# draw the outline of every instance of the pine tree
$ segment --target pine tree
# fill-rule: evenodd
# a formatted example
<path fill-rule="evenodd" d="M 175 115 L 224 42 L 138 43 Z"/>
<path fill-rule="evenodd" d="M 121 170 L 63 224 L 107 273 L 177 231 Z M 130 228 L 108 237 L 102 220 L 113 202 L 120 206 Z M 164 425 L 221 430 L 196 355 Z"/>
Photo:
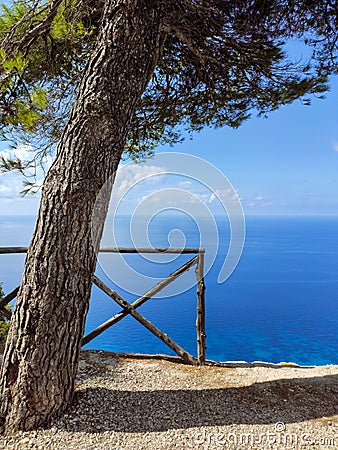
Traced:
<path fill-rule="evenodd" d="M 205 126 L 238 126 L 255 112 L 262 115 L 299 98 L 307 103 L 309 94 L 321 95 L 326 89 L 329 74 L 336 71 L 337 7 L 332 1 L 292 0 L 105 0 L 18 0 L 3 8 L 0 20 L 0 118 L 3 138 L 17 143 L 29 143 L 35 152 L 30 162 L 2 158 L 2 169 L 15 169 L 23 172 L 48 154 L 57 154 L 45 179 L 36 227 L 26 260 L 23 277 L 5 350 L 1 379 L 1 413 L 4 431 L 27 430 L 47 423 L 66 408 L 72 398 L 79 353 L 99 243 L 110 194 L 107 189 L 93 240 L 90 227 L 92 211 L 99 192 L 108 180 L 112 181 L 123 151 L 136 158 L 151 154 L 158 144 L 179 142 L 184 132 L 198 131 Z M 285 45 L 291 38 L 300 40 L 313 51 L 310 60 L 304 64 L 294 63 L 288 59 Z"/>

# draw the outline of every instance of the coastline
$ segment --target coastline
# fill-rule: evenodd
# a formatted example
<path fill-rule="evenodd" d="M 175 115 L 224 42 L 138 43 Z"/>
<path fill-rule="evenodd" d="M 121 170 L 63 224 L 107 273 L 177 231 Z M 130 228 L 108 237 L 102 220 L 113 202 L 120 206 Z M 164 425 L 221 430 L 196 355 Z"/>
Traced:
<path fill-rule="evenodd" d="M 19 434 L 9 438 L 0 437 L 0 448 L 13 449 L 114 449 L 187 449 L 191 448 L 212 449 L 260 449 L 273 448 L 272 438 L 278 439 L 278 449 L 338 448 L 338 365 L 316 366 L 308 368 L 283 365 L 276 367 L 261 366 L 243 367 L 222 367 L 210 365 L 202 367 L 190 366 L 156 356 L 151 358 L 138 355 L 119 355 L 103 351 L 82 350 L 76 388 L 75 400 L 69 410 L 48 429 Z"/>

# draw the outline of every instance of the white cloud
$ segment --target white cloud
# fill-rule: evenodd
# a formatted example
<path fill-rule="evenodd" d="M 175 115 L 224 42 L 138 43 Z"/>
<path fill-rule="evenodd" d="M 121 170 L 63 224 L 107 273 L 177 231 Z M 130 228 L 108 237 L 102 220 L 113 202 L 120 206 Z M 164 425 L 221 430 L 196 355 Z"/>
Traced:
<path fill-rule="evenodd" d="M 192 205 L 200 205 L 206 203 L 206 199 L 204 195 L 200 194 L 193 194 L 183 190 L 172 188 L 155 190 L 147 196 L 143 196 L 143 201 L 149 201 L 149 203 L 154 204 L 160 205 L 164 207 L 172 207 L 183 208 L 189 204 Z"/>
<path fill-rule="evenodd" d="M 187 188 L 192 186 L 192 182 L 190 181 L 184 181 L 180 182 L 176 185 L 180 188 Z"/>
<path fill-rule="evenodd" d="M 6 173 L 1 175 L 0 180 L 0 194 L 1 198 L 15 198 L 19 197 L 20 190 L 22 190 L 22 177 L 17 174 L 13 173 Z"/>
<path fill-rule="evenodd" d="M 17 158 L 23 161 L 31 159 L 32 155 L 31 151 L 31 147 L 27 145 L 22 145 L 11 149 L 7 149 L 3 151 L 0 151 L 0 155 L 4 157 L 5 158 L 13 158 L 11 159 Z"/>
<path fill-rule="evenodd" d="M 246 205 L 251 208 L 255 208 L 255 210 L 261 210 L 261 208 L 268 208 L 272 206 L 273 206 L 273 202 L 260 195 L 259 195 L 255 197 L 255 198 L 247 200 Z"/>
<path fill-rule="evenodd" d="M 241 199 L 239 198 L 238 194 L 231 189 L 224 190 L 218 189 L 216 189 L 209 197 L 208 202 L 211 203 L 218 200 L 226 204 L 229 203 L 236 203 L 240 202 Z"/>
<path fill-rule="evenodd" d="M 126 194 L 129 189 L 137 189 L 140 185 L 144 183 L 148 183 L 152 184 L 157 182 L 158 184 L 159 179 L 154 175 L 163 176 L 164 169 L 160 167 L 156 166 L 137 164 L 128 164 L 126 165 L 121 165 L 118 169 L 116 179 L 113 188 L 113 196 L 117 198 L 121 198 Z M 144 193 L 144 184 L 141 189 Z"/>
<path fill-rule="evenodd" d="M 209 204 L 210 203 L 214 202 L 217 198 L 215 194 L 216 193 L 212 193 L 210 196 L 208 202 L 209 200 Z"/>
<path fill-rule="evenodd" d="M 333 147 L 334 151 L 338 152 L 338 142 L 334 142 L 333 145 Z"/>
<path fill-rule="evenodd" d="M 23 175 L 15 171 L 2 174 L 0 178 L 0 195 L 6 195 L 12 198 L 20 196 L 20 193 L 24 187 L 23 182 L 26 176 L 28 180 L 34 182 L 37 186 L 41 186 L 45 176 L 54 159 L 52 156 L 46 156 L 42 162 L 42 166 L 38 163 L 36 167 L 28 168 Z M 0 151 L 0 155 L 5 158 L 15 159 L 17 158 L 23 162 L 32 160 L 33 156 L 32 150 L 29 145 L 23 145 L 17 147 Z"/>
<path fill-rule="evenodd" d="M 0 195 L 4 196 L 13 194 L 13 189 L 11 187 L 1 183 L 0 186 Z"/>
<path fill-rule="evenodd" d="M 22 174 L 15 172 L 8 172 L 0 175 L 0 196 L 1 200 L 4 204 L 4 207 L 1 212 L 2 215 L 36 215 L 40 199 L 40 192 L 34 195 L 28 195 L 23 197 L 19 194 L 24 188 L 23 182 L 24 178 Z M 30 146 L 19 146 L 17 147 L 0 151 L 0 155 L 6 158 L 19 159 L 23 161 L 28 161 L 32 159 L 32 154 Z M 31 181 L 36 181 L 37 185 L 41 185 L 43 181 L 45 173 L 44 171 L 48 169 L 54 158 L 48 157 L 44 162 L 44 170 L 38 165 L 36 172 L 36 179 L 32 178 Z"/>
<path fill-rule="evenodd" d="M 32 195 L 28 195 L 24 197 L 19 196 L 23 187 L 22 182 L 22 178 L 20 175 L 12 173 L 5 173 L 0 176 L 0 200 L 3 206 L 1 209 L 1 215 L 37 215 L 38 206 L 40 201 L 40 194 Z"/>
<path fill-rule="evenodd" d="M 1 174 L 0 179 L 0 196 L 3 198 L 11 198 L 11 199 L 19 197 L 19 194 L 23 187 L 22 183 L 23 179 L 22 175 L 12 172 Z M 13 159 L 18 158 L 22 160 L 29 158 L 29 146 L 20 146 L 12 149 L 7 149 L 0 152 L 0 156 Z"/>

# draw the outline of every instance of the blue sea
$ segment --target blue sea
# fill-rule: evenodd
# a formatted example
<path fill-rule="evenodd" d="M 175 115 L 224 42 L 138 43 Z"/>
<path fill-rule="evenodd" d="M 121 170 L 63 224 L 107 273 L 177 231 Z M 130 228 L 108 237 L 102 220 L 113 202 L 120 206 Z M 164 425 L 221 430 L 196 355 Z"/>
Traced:
<path fill-rule="evenodd" d="M 273 362 L 290 361 L 304 365 L 323 364 L 338 364 L 338 218 L 318 217 L 250 217 L 246 219 L 246 239 L 240 262 L 232 274 L 222 285 L 216 281 L 228 249 L 230 230 L 226 219 L 217 218 L 218 236 L 216 243 L 214 234 L 208 235 L 208 224 L 201 225 L 204 219 L 194 220 L 187 216 L 158 215 L 148 224 L 147 233 L 151 245 L 165 247 L 170 245 L 192 247 L 204 246 L 206 250 L 206 312 L 207 358 L 219 361 L 238 360 L 253 361 L 257 360 Z M 196 335 L 195 326 L 197 302 L 194 267 L 188 273 L 153 299 L 140 307 L 139 312 L 150 320 L 192 354 L 196 354 Z M 189 259 L 191 255 L 174 255 L 174 260 L 169 261 L 166 255 L 154 256 L 149 260 L 139 255 L 124 255 L 122 261 L 120 255 L 100 255 L 97 276 L 130 302 L 134 300 L 162 278 L 168 275 Z M 107 350 L 117 352 L 157 353 L 173 354 L 171 350 L 131 317 L 127 317 L 89 343 L 86 348 Z M 28 246 L 34 226 L 35 217 L 3 216 L 0 225 L 0 246 Z M 90 331 L 119 311 L 119 306 L 94 286 L 85 331 Z M 6 293 L 20 284 L 25 255 L 0 255 L 0 280 Z M 118 246 L 131 246 L 138 230 L 137 222 L 132 237 L 129 231 L 130 218 L 122 216 L 115 220 L 115 238 Z M 109 226 L 105 233 L 105 245 L 109 244 Z M 198 235 L 203 228 L 203 237 Z M 142 242 L 142 236 L 135 243 Z"/>

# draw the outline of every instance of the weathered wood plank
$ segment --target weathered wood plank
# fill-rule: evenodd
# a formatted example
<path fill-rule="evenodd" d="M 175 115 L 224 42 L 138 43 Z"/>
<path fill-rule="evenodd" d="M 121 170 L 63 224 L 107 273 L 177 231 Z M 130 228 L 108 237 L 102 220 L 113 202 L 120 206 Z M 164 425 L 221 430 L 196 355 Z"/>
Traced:
<path fill-rule="evenodd" d="M 181 347 L 166 334 L 164 333 L 148 320 L 135 310 L 135 308 L 120 296 L 114 291 L 104 284 L 101 280 L 94 276 L 92 281 L 111 298 L 124 309 L 128 311 L 130 315 L 134 317 L 138 321 L 156 336 L 177 354 L 187 363 L 196 365 L 198 361 L 191 355 Z"/>
<path fill-rule="evenodd" d="M 19 290 L 20 286 L 19 286 L 16 288 L 0 300 L 0 309 L 1 309 L 5 306 L 16 297 Z"/>
<path fill-rule="evenodd" d="M 0 247 L 0 254 L 5 254 L 26 253 L 28 249 L 28 247 Z"/>
<path fill-rule="evenodd" d="M 111 247 L 101 247 L 99 251 L 102 253 L 155 253 L 153 254 L 160 253 L 165 253 L 172 254 L 170 253 L 179 254 L 204 253 L 206 249 L 192 248 L 133 248 Z"/>
<path fill-rule="evenodd" d="M 6 319 L 11 320 L 12 313 L 8 310 L 5 308 L 0 308 L 0 315 L 4 316 Z"/>
<path fill-rule="evenodd" d="M 161 253 L 170 253 L 179 254 L 204 253 L 206 249 L 200 248 L 135 248 L 113 247 L 101 247 L 99 252 L 104 253 L 154 253 L 152 254 Z M 0 247 L 0 254 L 5 254 L 26 253 L 29 247 Z"/>
<path fill-rule="evenodd" d="M 198 299 L 197 310 L 196 330 L 197 332 L 197 346 L 198 362 L 201 366 L 205 363 L 206 355 L 206 344 L 205 321 L 205 294 L 204 271 L 204 254 L 198 254 L 198 261 L 196 269 L 196 277 L 198 285 L 197 292 Z"/>
<path fill-rule="evenodd" d="M 190 269 L 194 265 L 198 262 L 198 256 L 196 256 L 190 260 L 168 276 L 168 277 L 163 280 L 159 282 L 142 296 L 132 303 L 131 306 L 135 309 L 143 304 L 171 283 L 181 275 Z M 125 310 L 121 311 L 89 333 L 83 338 L 82 342 L 82 346 L 85 345 L 106 330 L 122 319 L 129 314 L 129 311 Z"/>

